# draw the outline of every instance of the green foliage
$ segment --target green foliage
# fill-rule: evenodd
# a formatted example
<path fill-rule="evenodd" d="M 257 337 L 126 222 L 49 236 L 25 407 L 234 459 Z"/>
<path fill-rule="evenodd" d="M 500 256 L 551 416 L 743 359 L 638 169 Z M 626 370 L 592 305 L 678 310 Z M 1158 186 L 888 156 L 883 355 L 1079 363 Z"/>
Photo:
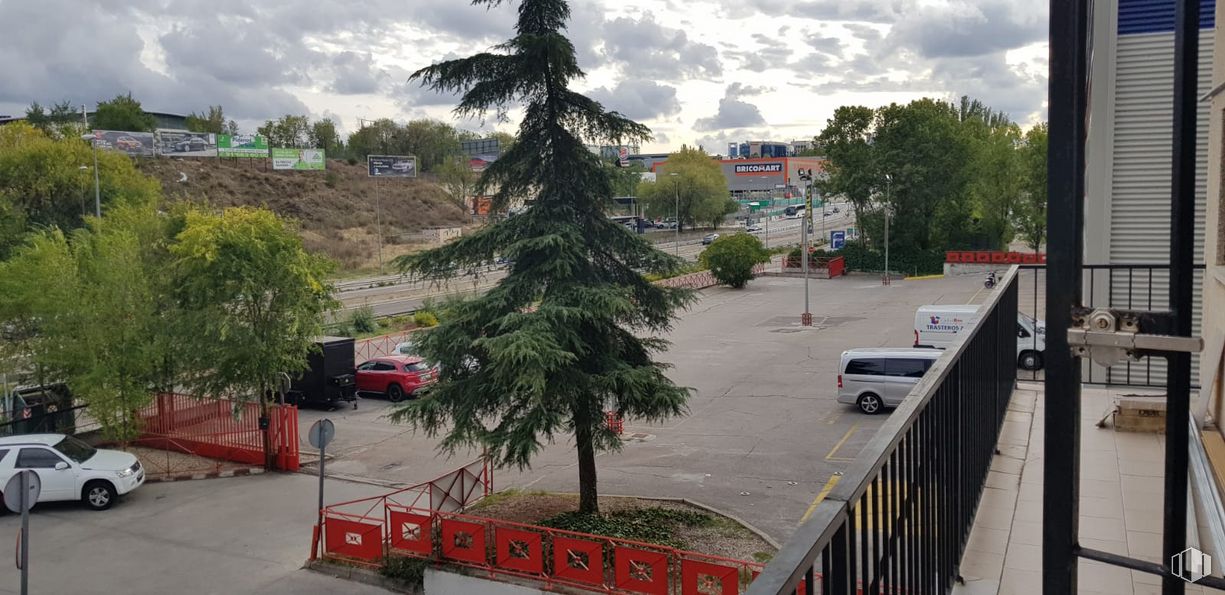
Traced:
<path fill-rule="evenodd" d="M 395 580 L 408 587 L 420 587 L 423 585 L 425 570 L 430 566 L 430 560 L 425 558 L 394 556 L 389 556 L 380 571 L 385 576 Z"/>
<path fill-rule="evenodd" d="M 238 133 L 238 127 L 235 121 L 225 119 L 222 106 L 209 106 L 207 113 L 198 114 L 194 112 L 188 115 L 186 119 L 186 129 L 195 132 L 199 132 L 234 135 Z"/>
<path fill-rule="evenodd" d="M 461 155 L 447 156 L 435 170 L 439 183 L 453 202 L 462 208 L 466 206 L 469 197 L 473 195 L 479 175 L 471 169 L 467 158 Z"/>
<path fill-rule="evenodd" d="M 422 171 L 433 172 L 449 158 L 460 153 L 460 132 L 450 125 L 440 121 L 428 119 L 412 120 L 402 126 L 386 118 L 374 121 L 351 134 L 348 140 L 350 151 L 359 159 L 371 154 L 393 154 L 416 155 Z"/>
<path fill-rule="evenodd" d="M 358 164 L 358 160 L 354 157 L 350 157 L 345 161 L 351 166 L 355 166 Z"/>
<path fill-rule="evenodd" d="M 140 102 L 132 97 L 130 92 L 125 95 L 118 95 L 111 100 L 97 103 L 96 111 L 91 124 L 95 129 L 125 131 L 150 132 L 154 130 L 156 123 L 155 118 L 143 110 Z"/>
<path fill-rule="evenodd" d="M 181 323 L 194 331 L 184 338 L 184 350 L 191 355 L 197 373 L 188 383 L 201 394 L 230 395 L 242 399 L 262 397 L 267 388 L 279 385 L 281 373 L 292 373 L 306 368 L 306 356 L 313 347 L 313 338 L 320 334 L 324 314 L 337 305 L 325 280 L 331 268 L 327 261 L 304 250 L 296 228 L 266 209 L 229 208 L 218 214 L 197 210 L 187 212 L 184 225 L 170 249 L 174 261 L 172 271 L 179 301 L 185 308 Z"/>
<path fill-rule="evenodd" d="M 86 217 L 94 215 L 94 196 L 93 155 L 90 146 L 76 138 L 52 139 L 31 126 L 19 122 L 0 127 L 0 229 L 9 233 L 0 234 L 0 259 L 5 258 L 18 245 L 26 231 L 41 227 L 55 227 L 67 231 L 82 226 Z M 101 204 L 105 213 L 117 205 L 148 206 L 154 204 L 161 192 L 158 183 L 137 171 L 128 156 L 110 151 L 97 151 Z"/>
<path fill-rule="evenodd" d="M 373 308 L 367 305 L 358 308 L 352 311 L 349 318 L 349 325 L 356 333 L 372 333 L 377 329 L 377 325 Z"/>
<path fill-rule="evenodd" d="M 542 526 L 621 539 L 640 541 L 685 549 L 689 544 L 679 541 L 673 534 L 678 527 L 708 526 L 714 522 L 714 518 L 707 514 L 689 510 L 653 507 L 621 510 L 605 515 L 576 512 L 563 513 L 540 522 Z"/>
<path fill-rule="evenodd" d="M 332 170 L 326 172 L 324 179 L 324 183 L 326 187 L 330 188 L 334 188 L 340 180 L 339 174 Z"/>
<path fill-rule="evenodd" d="M 327 155 L 339 155 L 344 147 L 343 143 L 340 138 L 334 121 L 330 118 L 323 118 L 312 123 L 310 127 L 309 139 L 312 146 L 324 149 Z"/>
<path fill-rule="evenodd" d="M 37 102 L 33 102 L 26 111 L 26 123 L 40 130 L 49 137 L 56 138 L 73 136 L 67 129 L 84 131 L 84 124 L 80 111 L 76 109 L 68 99 L 53 105 L 49 111 L 44 108 Z"/>
<path fill-rule="evenodd" d="M 930 251 L 901 251 L 892 249 L 889 256 L 889 271 L 912 275 L 938 274 L 943 272 L 945 255 L 943 251 L 934 250 Z M 843 256 L 848 270 L 867 272 L 884 272 L 884 252 L 873 250 L 860 242 L 847 242 L 842 249 L 835 251 L 815 250 L 813 256 Z M 799 258 L 798 251 L 794 257 Z"/>
<path fill-rule="evenodd" d="M 481 296 L 449 305 L 442 323 L 419 342 L 425 359 L 440 363 L 443 373 L 430 398 L 403 404 L 391 414 L 394 421 L 410 423 L 432 435 L 444 434 L 439 447 L 449 452 L 481 446 L 498 465 L 527 467 L 546 441 L 572 432 L 578 455 L 581 512 L 598 512 L 595 452 L 618 449 L 622 441 L 603 424 L 607 409 L 650 422 L 683 413 L 689 390 L 675 386 L 652 356 L 667 345 L 659 336 L 670 327 L 676 311 L 690 301 L 692 292 L 651 285 L 642 275 L 674 270 L 680 263 L 607 218 L 604 211 L 613 194 L 607 167 L 585 147 L 589 143 L 625 144 L 648 139 L 649 130 L 568 89 L 570 81 L 581 76 L 572 43 L 562 34 L 570 12 L 565 0 L 520 0 L 516 37 L 489 53 L 443 62 L 418 71 L 412 79 L 435 91 L 463 94 L 455 115 L 476 118 L 492 109 L 502 113 L 513 104 L 524 104 L 517 142 L 483 173 L 484 183 L 495 189 L 493 208 L 501 210 L 519 198 L 532 200 L 532 208 L 435 249 L 397 259 L 398 268 L 419 278 L 438 279 L 461 273 L 476 275 L 499 255 L 515 261 L 507 276 Z"/>
<path fill-rule="evenodd" d="M 290 148 L 309 148 L 313 146 L 311 135 L 312 130 L 308 117 L 304 115 L 294 115 L 286 114 L 275 120 L 266 120 L 264 125 L 258 128 L 257 132 L 266 138 L 269 147 Z"/>
<path fill-rule="evenodd" d="M 711 273 L 719 282 L 737 289 L 743 288 L 753 277 L 753 266 L 770 261 L 770 253 L 764 247 L 758 238 L 748 233 L 736 233 L 719 237 L 701 253 L 700 259 L 710 269 Z"/>
<path fill-rule="evenodd" d="M 419 310 L 413 314 L 413 322 L 415 326 L 424 328 L 437 326 L 439 321 L 435 313 L 427 310 Z"/>
<path fill-rule="evenodd" d="M 635 163 L 628 167 L 612 166 L 610 173 L 612 177 L 613 190 L 614 196 L 620 197 L 629 196 L 637 196 L 638 187 L 641 181 L 641 174 L 648 170 L 639 163 Z"/>
<path fill-rule="evenodd" d="M 658 169 L 656 182 L 640 182 L 636 195 L 643 201 L 647 217 L 674 217 L 678 215 L 682 227 L 706 224 L 716 227 L 729 215 L 738 209 L 737 203 L 730 198 L 726 180 L 722 173 L 720 164 L 699 148 L 683 146 L 680 150 L 669 155 L 667 163 Z"/>
<path fill-rule="evenodd" d="M 1022 171 L 1022 192 L 1016 208 L 1015 227 L 1017 232 L 1032 250 L 1038 251 L 1046 239 L 1047 171 L 1047 146 L 1048 128 L 1044 123 L 1034 127 L 1026 134 L 1020 152 L 1020 167 Z"/>
<path fill-rule="evenodd" d="M 814 183 L 815 189 L 825 196 L 843 196 L 852 204 L 857 216 L 866 210 L 877 190 L 878 176 L 876 171 L 871 141 L 875 116 L 874 109 L 861 106 L 844 106 L 838 108 L 823 131 L 813 141 L 827 159 L 826 170 L 829 176 Z"/>

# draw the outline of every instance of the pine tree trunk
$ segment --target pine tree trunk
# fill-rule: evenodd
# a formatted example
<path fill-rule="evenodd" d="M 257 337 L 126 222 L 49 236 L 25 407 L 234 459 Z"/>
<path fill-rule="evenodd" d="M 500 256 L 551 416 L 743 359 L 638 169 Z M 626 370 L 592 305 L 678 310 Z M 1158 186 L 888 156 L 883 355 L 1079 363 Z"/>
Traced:
<path fill-rule="evenodd" d="M 580 486 L 579 491 L 580 500 L 579 505 L 579 512 L 583 514 L 599 514 L 597 478 L 594 447 L 592 441 L 592 431 L 589 423 L 579 423 L 576 432 Z"/>

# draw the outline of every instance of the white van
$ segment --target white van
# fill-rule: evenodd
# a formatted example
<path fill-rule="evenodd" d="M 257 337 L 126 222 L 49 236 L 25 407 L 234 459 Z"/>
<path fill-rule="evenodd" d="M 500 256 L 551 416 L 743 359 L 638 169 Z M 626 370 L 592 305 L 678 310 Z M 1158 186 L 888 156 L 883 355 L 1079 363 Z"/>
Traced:
<path fill-rule="evenodd" d="M 977 323 L 978 305 L 923 305 L 916 310 L 914 329 L 916 348 L 929 348 L 944 349 L 950 345 L 959 333 Z M 1040 370 L 1043 366 L 1043 357 L 1045 346 L 1045 324 L 1019 311 L 1016 326 L 1018 366 L 1026 370 Z"/>
<path fill-rule="evenodd" d="M 938 350 L 917 348 L 862 348 L 844 351 L 841 356 L 838 379 L 838 403 L 855 404 L 863 413 L 874 414 L 886 407 L 897 407 L 942 353 Z"/>

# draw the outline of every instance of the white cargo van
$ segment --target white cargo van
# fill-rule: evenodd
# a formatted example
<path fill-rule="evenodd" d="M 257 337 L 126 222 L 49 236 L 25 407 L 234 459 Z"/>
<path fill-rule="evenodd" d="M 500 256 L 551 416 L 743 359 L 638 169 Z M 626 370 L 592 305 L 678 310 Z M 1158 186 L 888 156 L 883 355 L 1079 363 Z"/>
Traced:
<path fill-rule="evenodd" d="M 897 407 L 943 352 L 931 349 L 895 348 L 862 348 L 844 351 L 841 355 L 838 379 L 838 402 L 856 405 L 861 412 L 868 414 L 878 413 L 885 407 Z"/>
<path fill-rule="evenodd" d="M 950 345 L 959 333 L 977 323 L 978 313 L 978 305 L 924 305 L 916 310 L 914 329 L 916 348 L 931 348 L 944 349 Z M 1045 324 L 1025 314 L 1018 312 L 1016 331 L 1017 335 L 1017 356 L 1018 366 L 1027 370 L 1037 370 L 1043 368 L 1045 343 Z"/>

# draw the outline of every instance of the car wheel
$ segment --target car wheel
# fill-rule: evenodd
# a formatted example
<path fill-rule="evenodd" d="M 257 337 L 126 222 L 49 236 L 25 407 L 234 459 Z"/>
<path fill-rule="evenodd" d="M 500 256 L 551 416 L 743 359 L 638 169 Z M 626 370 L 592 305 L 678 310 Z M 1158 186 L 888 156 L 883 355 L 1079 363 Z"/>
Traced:
<path fill-rule="evenodd" d="M 112 506 L 118 495 L 113 485 L 106 481 L 96 480 L 86 484 L 83 490 L 82 498 L 86 506 L 93 510 L 106 510 Z"/>
<path fill-rule="evenodd" d="M 877 413 L 883 409 L 883 403 L 878 395 L 871 393 L 865 393 L 858 398 L 857 402 L 857 406 L 861 412 L 871 415 Z"/>
<path fill-rule="evenodd" d="M 1019 365 L 1023 370 L 1033 371 L 1040 370 L 1043 366 L 1043 359 L 1041 353 L 1030 350 L 1022 352 L 1019 358 Z"/>
<path fill-rule="evenodd" d="M 403 400 L 405 396 L 403 389 L 398 384 L 391 384 L 387 390 L 387 397 L 390 402 L 399 402 Z"/>

